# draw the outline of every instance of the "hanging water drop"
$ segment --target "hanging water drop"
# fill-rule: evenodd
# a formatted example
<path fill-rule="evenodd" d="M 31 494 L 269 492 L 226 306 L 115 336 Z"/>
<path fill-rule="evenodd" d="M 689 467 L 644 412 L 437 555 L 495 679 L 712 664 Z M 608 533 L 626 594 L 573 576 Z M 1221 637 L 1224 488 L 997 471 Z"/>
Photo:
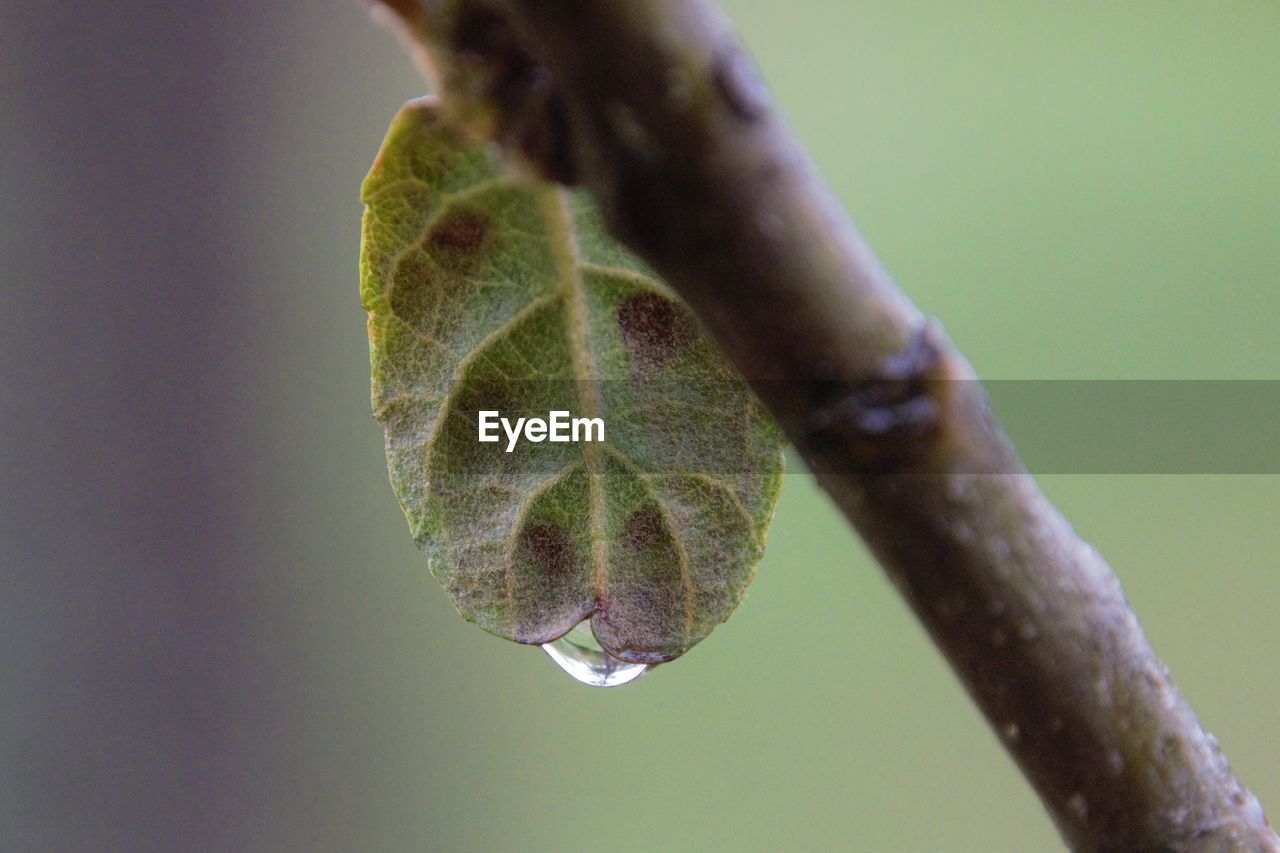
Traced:
<path fill-rule="evenodd" d="M 581 683 L 597 687 L 611 687 L 620 686 L 634 681 L 650 669 L 651 665 L 626 662 L 612 656 L 603 650 L 592 632 L 589 619 L 581 622 L 561 638 L 542 645 L 548 655 L 566 672 Z"/>

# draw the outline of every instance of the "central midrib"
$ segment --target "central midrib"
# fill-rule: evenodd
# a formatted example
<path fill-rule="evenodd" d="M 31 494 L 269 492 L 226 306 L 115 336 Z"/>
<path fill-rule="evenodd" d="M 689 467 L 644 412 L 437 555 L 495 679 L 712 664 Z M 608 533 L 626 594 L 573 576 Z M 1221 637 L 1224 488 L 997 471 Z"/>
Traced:
<path fill-rule="evenodd" d="M 602 406 L 597 387 L 592 355 L 587 333 L 587 312 L 580 267 L 580 255 L 565 191 L 555 186 L 542 190 L 540 204 L 547 223 L 550 245 L 556 268 L 557 289 L 562 301 L 576 391 L 581 415 L 587 418 L 600 418 Z M 607 545 L 601 452 L 594 442 L 583 442 L 582 447 L 589 483 L 589 520 L 592 549 L 593 583 L 599 603 L 607 599 Z"/>

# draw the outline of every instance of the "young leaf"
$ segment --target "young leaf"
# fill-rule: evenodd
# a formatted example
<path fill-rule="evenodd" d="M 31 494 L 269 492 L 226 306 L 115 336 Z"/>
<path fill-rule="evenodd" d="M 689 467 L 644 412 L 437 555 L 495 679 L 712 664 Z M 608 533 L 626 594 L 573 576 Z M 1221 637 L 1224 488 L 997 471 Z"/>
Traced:
<path fill-rule="evenodd" d="M 689 650 L 737 607 L 754 572 L 778 494 L 782 467 L 781 435 L 699 329 L 688 308 L 634 258 L 610 241 L 587 197 L 505 174 L 486 150 L 474 148 L 444 122 L 432 100 L 411 101 L 396 118 L 363 188 L 364 222 L 360 293 L 369 317 L 375 417 L 385 426 L 390 475 L 416 541 L 463 616 L 496 635 L 524 643 L 549 643 L 588 617 L 601 647 L 621 660 L 643 664 L 669 660 Z M 603 422 L 603 441 L 511 441 L 501 428 L 496 442 L 480 442 L 481 411 L 496 411 L 511 423 L 560 411 Z"/>

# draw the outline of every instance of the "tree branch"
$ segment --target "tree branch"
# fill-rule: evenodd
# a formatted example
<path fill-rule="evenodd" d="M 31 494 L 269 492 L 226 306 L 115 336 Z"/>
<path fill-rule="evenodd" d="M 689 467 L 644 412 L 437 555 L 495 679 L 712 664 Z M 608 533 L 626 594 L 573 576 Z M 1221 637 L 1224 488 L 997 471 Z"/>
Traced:
<path fill-rule="evenodd" d="M 828 493 L 862 534 L 1044 802 L 1068 844 L 1082 850 L 1280 850 L 1256 798 L 1240 784 L 1155 657 L 1107 564 L 1079 538 L 1039 491 L 991 414 L 969 364 L 899 291 L 838 205 L 770 104 L 768 95 L 727 21 L 706 0 L 428 0 L 391 3 L 429 37 L 444 74 L 445 103 L 457 119 L 550 179 L 585 185 L 597 198 L 615 235 L 639 254 L 685 298 L 784 429 Z"/>

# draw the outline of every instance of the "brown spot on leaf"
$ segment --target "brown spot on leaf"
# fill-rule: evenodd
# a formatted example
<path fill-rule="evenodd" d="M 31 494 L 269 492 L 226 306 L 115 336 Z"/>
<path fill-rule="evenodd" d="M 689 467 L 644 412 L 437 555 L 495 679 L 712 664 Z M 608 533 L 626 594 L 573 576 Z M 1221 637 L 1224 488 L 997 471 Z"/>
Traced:
<path fill-rule="evenodd" d="M 668 535 L 663 518 L 658 510 L 652 506 L 645 506 L 631 513 L 624 523 L 620 539 L 623 546 L 633 552 L 642 552 L 653 548 L 665 539 Z"/>
<path fill-rule="evenodd" d="M 564 576 L 571 572 L 575 563 L 574 551 L 569 532 L 562 525 L 547 523 L 535 523 L 526 527 L 522 534 L 522 543 L 532 559 L 545 574 L 556 576 Z"/>
<path fill-rule="evenodd" d="M 473 252 L 481 246 L 491 231 L 491 221 L 487 215 L 477 210 L 465 208 L 458 208 L 447 212 L 442 219 L 433 226 L 428 236 L 428 241 L 432 247 L 450 252 L 463 253 Z"/>
<path fill-rule="evenodd" d="M 430 332 L 430 326 L 445 286 L 445 274 L 421 252 L 413 252 L 403 258 L 395 268 L 390 300 L 391 312 L 400 319 L 420 330 Z"/>
<path fill-rule="evenodd" d="M 618 323 L 625 344 L 639 368 L 648 369 L 662 367 L 679 348 L 692 340 L 693 332 L 689 320 L 674 302 L 658 294 L 644 293 L 627 297 L 618 310 Z"/>

